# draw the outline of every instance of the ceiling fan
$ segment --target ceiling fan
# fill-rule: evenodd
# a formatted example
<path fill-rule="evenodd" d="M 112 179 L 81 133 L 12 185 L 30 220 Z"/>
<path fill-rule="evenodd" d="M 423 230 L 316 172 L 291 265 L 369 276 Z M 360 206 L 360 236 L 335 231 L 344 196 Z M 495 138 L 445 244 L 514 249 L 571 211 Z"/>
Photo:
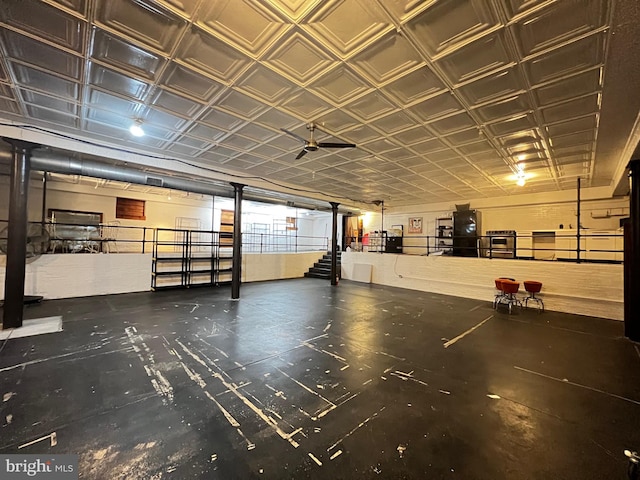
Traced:
<path fill-rule="evenodd" d="M 306 153 L 316 151 L 320 148 L 353 148 L 357 145 L 350 143 L 319 142 L 314 139 L 314 131 L 316 127 L 314 123 L 310 123 L 305 126 L 310 132 L 310 138 L 307 140 L 300 136 L 290 131 L 283 128 L 281 130 L 287 134 L 299 140 L 304 143 L 303 150 L 296 156 L 296 160 L 304 156 Z"/>

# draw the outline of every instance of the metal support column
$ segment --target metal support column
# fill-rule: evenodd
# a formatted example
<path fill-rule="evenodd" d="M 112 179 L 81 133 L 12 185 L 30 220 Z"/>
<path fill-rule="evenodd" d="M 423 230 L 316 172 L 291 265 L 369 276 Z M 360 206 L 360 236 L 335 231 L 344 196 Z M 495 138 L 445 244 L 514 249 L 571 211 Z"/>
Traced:
<path fill-rule="evenodd" d="M 10 186 L 7 250 L 5 281 L 5 295 L 3 319 L 3 329 L 22 327 L 23 318 L 24 291 L 28 213 L 27 208 L 31 151 L 39 145 L 28 142 L 7 138 L 2 139 L 12 146 L 12 156 Z"/>
<path fill-rule="evenodd" d="M 625 232 L 629 228 L 628 242 L 625 242 L 624 261 L 625 288 L 624 295 L 624 312 L 625 336 L 633 341 L 640 342 L 640 159 L 630 161 L 628 167 L 631 180 L 630 205 L 630 217 L 628 222 L 625 226 Z"/>
<path fill-rule="evenodd" d="M 331 285 L 338 285 L 337 258 L 337 221 L 338 209 L 339 203 L 335 202 L 330 202 L 332 209 L 332 231 L 331 254 Z"/>
<path fill-rule="evenodd" d="M 233 242 L 232 275 L 232 299 L 239 299 L 240 295 L 241 276 L 242 252 L 241 220 L 243 191 L 244 185 L 235 183 L 231 183 L 234 189 L 234 219 Z"/>

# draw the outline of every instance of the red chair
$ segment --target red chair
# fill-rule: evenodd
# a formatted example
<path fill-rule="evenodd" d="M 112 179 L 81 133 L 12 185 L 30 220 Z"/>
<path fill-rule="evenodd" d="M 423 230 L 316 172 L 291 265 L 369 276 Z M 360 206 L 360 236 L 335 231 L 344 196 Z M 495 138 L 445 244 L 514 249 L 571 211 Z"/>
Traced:
<path fill-rule="evenodd" d="M 522 302 L 517 298 L 516 294 L 518 293 L 520 284 L 515 281 L 505 279 L 501 280 L 501 285 L 504 292 L 505 296 L 500 303 L 508 304 L 509 308 L 509 314 L 511 314 L 513 305 L 518 305 L 522 308 Z"/>
<path fill-rule="evenodd" d="M 536 302 L 537 305 L 540 312 L 544 311 L 544 304 L 541 298 L 536 297 L 536 293 L 540 292 L 543 284 L 539 281 L 525 280 L 524 285 L 526 291 L 529 295 L 525 299 L 525 306 L 529 307 L 528 306 L 528 302 L 531 301 Z"/>

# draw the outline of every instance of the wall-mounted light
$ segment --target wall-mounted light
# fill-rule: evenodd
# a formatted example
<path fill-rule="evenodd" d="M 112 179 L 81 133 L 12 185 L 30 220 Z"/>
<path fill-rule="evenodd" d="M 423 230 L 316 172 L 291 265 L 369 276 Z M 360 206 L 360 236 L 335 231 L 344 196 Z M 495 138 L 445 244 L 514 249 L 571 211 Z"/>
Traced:
<path fill-rule="evenodd" d="M 141 120 L 137 120 L 130 126 L 129 130 L 132 136 L 141 137 L 145 135 L 145 133 L 142 127 L 142 122 Z"/>

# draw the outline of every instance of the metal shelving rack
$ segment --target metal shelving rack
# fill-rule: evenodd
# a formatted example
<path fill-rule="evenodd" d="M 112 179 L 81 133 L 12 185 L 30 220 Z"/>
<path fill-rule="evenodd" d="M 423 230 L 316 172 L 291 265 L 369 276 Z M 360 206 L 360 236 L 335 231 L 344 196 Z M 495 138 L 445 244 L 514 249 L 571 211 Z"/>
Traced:
<path fill-rule="evenodd" d="M 188 288 L 196 286 L 215 286 L 231 282 L 232 262 L 232 246 L 220 246 L 220 232 L 204 231 L 181 230 L 178 236 L 176 229 L 154 229 L 151 289 L 154 291 L 167 288 Z"/>
<path fill-rule="evenodd" d="M 443 252 L 443 254 L 451 254 L 453 251 L 453 219 L 450 215 L 446 217 L 440 217 L 436 218 L 436 226 L 435 230 L 436 244 L 435 249 Z"/>

